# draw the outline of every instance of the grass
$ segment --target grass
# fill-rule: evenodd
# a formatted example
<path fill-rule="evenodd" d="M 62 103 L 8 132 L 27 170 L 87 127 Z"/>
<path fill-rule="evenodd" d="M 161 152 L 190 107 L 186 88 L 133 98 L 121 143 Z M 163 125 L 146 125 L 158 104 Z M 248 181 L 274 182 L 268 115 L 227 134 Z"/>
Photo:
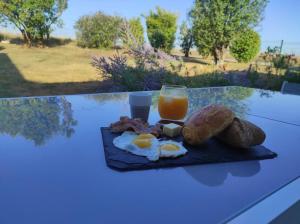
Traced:
<path fill-rule="evenodd" d="M 20 45 L 0 43 L 0 97 L 21 96 L 41 95 L 89 92 L 95 91 L 97 87 L 96 83 L 101 79 L 96 73 L 95 69 L 90 65 L 91 57 L 94 55 L 102 54 L 109 55 L 113 53 L 112 51 L 83 49 L 77 47 L 73 42 L 66 45 L 49 48 L 28 48 Z"/>
<path fill-rule="evenodd" d="M 0 97 L 32 96 L 43 95 L 54 95 L 71 94 L 90 93 L 98 91 L 104 91 L 101 86 L 101 77 L 97 75 L 97 71 L 90 64 L 92 56 L 97 55 L 111 56 L 116 52 L 113 50 L 85 49 L 77 47 L 75 42 L 71 41 L 56 41 L 60 44 L 45 48 L 40 48 L 36 47 L 28 48 L 19 44 L 4 43 L 0 43 Z M 198 55 L 197 52 L 193 51 L 191 57 L 187 58 L 182 57 L 182 53 L 175 49 L 171 54 L 181 57 L 185 63 L 186 68 L 181 71 L 179 75 L 183 75 L 196 76 L 206 74 L 205 81 L 208 74 L 220 69 L 212 64 L 212 58 L 205 59 Z M 249 64 L 237 63 L 227 55 L 227 60 L 225 66 L 221 70 L 232 71 L 248 70 Z M 195 80 L 203 80 L 202 77 L 196 78 Z"/>
<path fill-rule="evenodd" d="M 182 58 L 185 63 L 186 67 L 186 70 L 190 76 L 206 74 L 215 72 L 216 70 L 229 71 L 240 71 L 247 70 L 249 66 L 249 63 L 237 63 L 229 54 L 225 55 L 225 60 L 224 67 L 220 68 L 213 64 L 213 58 L 209 57 L 208 58 L 204 58 L 199 55 L 197 51 L 193 50 L 189 58 L 183 57 L 182 51 L 178 50 L 173 50 L 172 54 L 175 56 L 178 56 Z M 183 73 L 180 74 L 183 75 Z"/>
<path fill-rule="evenodd" d="M 89 63 L 92 55 L 98 54 L 102 53 L 100 50 L 89 50 L 78 48 L 73 44 L 52 48 L 29 48 L 11 44 L 4 44 L 0 45 L 6 49 L 1 51 L 1 54 L 6 54 L 22 75 L 25 80 L 41 83 L 57 83 L 91 81 L 98 80 L 99 77 L 95 74 L 95 71 Z M 10 73 L 8 65 L 7 68 L 3 73 Z M 102 52 L 106 55 L 108 52 Z"/>

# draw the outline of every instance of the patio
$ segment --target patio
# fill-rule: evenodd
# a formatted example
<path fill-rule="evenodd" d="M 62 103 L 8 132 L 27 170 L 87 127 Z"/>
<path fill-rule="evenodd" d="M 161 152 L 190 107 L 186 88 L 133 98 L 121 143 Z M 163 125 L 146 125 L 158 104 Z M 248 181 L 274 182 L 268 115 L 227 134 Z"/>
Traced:
<path fill-rule="evenodd" d="M 108 126 L 122 115 L 131 115 L 128 103 L 128 93 L 114 93 L 85 95 L 0 99 L 0 199 L 0 223 L 122 223 L 222 223 L 238 214 L 296 178 L 300 176 L 300 154 L 299 147 L 300 125 L 300 101 L 298 96 L 263 90 L 239 87 L 217 87 L 217 88 L 189 89 L 189 113 L 200 107 L 212 104 L 222 104 L 230 108 L 240 117 L 250 121 L 259 126 L 265 131 L 267 137 L 264 146 L 279 154 L 277 158 L 268 160 L 213 164 L 141 171 L 119 172 L 108 168 L 105 163 L 100 127 Z M 157 108 L 158 92 L 153 92 L 149 123 L 154 125 L 159 119 Z"/>

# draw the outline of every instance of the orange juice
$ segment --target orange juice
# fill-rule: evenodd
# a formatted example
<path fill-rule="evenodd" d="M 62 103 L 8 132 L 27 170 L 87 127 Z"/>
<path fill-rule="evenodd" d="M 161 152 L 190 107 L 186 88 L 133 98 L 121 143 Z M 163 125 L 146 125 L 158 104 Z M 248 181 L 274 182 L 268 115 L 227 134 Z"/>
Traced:
<path fill-rule="evenodd" d="M 168 96 L 160 95 L 158 103 L 158 110 L 161 117 L 161 118 L 166 119 L 175 120 L 179 120 L 183 119 L 186 115 L 188 108 L 188 98 L 183 96 L 182 97 L 172 96 Z"/>

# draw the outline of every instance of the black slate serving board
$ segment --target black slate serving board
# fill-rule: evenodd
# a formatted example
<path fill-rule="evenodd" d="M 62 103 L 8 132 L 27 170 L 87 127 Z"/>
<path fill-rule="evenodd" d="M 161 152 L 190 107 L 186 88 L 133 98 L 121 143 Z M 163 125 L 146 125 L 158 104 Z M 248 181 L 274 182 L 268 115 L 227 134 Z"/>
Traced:
<path fill-rule="evenodd" d="M 139 170 L 168 167 L 175 167 L 191 165 L 213 163 L 233 162 L 237 161 L 260 160 L 276 158 L 277 154 L 268 149 L 262 145 L 253 147 L 248 149 L 236 149 L 222 143 L 214 139 L 209 140 L 205 144 L 196 147 L 185 144 L 184 145 L 188 152 L 186 155 L 176 158 L 164 158 L 154 162 L 144 157 L 135 155 L 117 148 L 113 144 L 113 139 L 120 134 L 112 133 L 109 128 L 102 127 L 101 130 L 104 148 L 106 163 L 110 168 L 122 171 Z M 178 141 L 182 141 L 181 137 L 172 140 Z"/>

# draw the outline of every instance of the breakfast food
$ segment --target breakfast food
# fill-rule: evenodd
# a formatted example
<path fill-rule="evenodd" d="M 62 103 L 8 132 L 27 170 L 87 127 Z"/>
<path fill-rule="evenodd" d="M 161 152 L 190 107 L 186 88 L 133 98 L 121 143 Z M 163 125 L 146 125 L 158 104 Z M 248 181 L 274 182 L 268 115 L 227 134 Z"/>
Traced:
<path fill-rule="evenodd" d="M 179 135 L 181 131 L 182 128 L 183 127 L 174 123 L 169 123 L 171 124 L 167 124 L 163 126 L 163 134 L 164 134 L 169 137 L 175 137 Z"/>
<path fill-rule="evenodd" d="M 183 140 L 189 144 L 194 146 L 199 145 L 209 139 L 215 137 L 221 141 L 231 146 L 239 148 L 248 148 L 252 146 L 261 144 L 265 139 L 265 133 L 260 128 L 249 122 L 235 117 L 235 114 L 229 109 L 221 105 L 209 105 L 193 113 L 184 124 L 167 123 L 159 123 L 154 126 L 149 126 L 149 124 L 139 119 L 131 119 L 127 117 L 121 117 L 119 121 L 111 124 L 110 128 L 112 132 L 123 133 L 119 136 L 113 139 L 113 143 L 115 147 L 139 156 L 143 156 L 152 161 L 156 161 L 163 157 L 174 158 L 184 155 L 189 151 L 179 142 L 172 140 L 166 140 L 164 139 L 174 138 L 178 136 L 182 133 Z M 163 138 L 167 136 L 169 138 Z M 159 139 L 156 137 L 162 137 Z"/>
<path fill-rule="evenodd" d="M 160 142 L 160 157 L 172 157 L 174 158 L 183 155 L 187 153 L 187 150 L 183 147 L 182 143 L 177 142 L 170 140 L 168 141 L 164 141 Z"/>
<path fill-rule="evenodd" d="M 218 139 L 225 143 L 234 147 L 241 148 L 248 148 L 252 146 L 259 145 L 263 143 L 266 137 L 266 136 L 263 130 L 252 123 L 248 121 L 237 118 L 235 118 L 231 125 L 228 127 L 223 131 L 216 136 Z"/>
<path fill-rule="evenodd" d="M 148 128 L 148 124 L 140 119 L 130 119 L 130 118 L 126 116 L 122 116 L 119 121 L 116 122 L 111 124 L 110 127 L 112 131 L 117 133 L 119 132 L 123 132 L 129 130 L 135 131 L 147 129 Z"/>
<path fill-rule="evenodd" d="M 221 132 L 233 122 L 235 116 L 233 112 L 229 109 L 224 106 L 218 105 L 210 105 L 204 108 L 197 111 L 190 116 L 185 123 L 182 132 L 185 141 L 191 145 L 198 145 Z"/>
<path fill-rule="evenodd" d="M 150 127 L 148 123 L 143 121 L 143 120 L 137 118 L 135 119 L 131 119 L 126 116 L 122 116 L 124 117 L 120 117 L 120 120 L 116 122 L 111 124 L 110 127 L 111 131 L 115 133 L 121 133 L 125 131 L 133 131 L 138 134 L 145 133 L 149 133 L 154 135 L 158 137 L 159 136 L 161 135 L 162 131 L 161 126 L 160 124 L 156 124 L 155 126 Z"/>
<path fill-rule="evenodd" d="M 124 150 L 136 155 L 147 157 L 149 160 L 154 161 L 158 160 L 159 158 L 160 153 L 159 148 L 159 143 L 155 136 L 151 137 L 150 135 L 138 135 L 135 133 L 126 131 L 121 135 L 117 137 L 113 140 L 113 144 L 120 149 Z"/>
<path fill-rule="evenodd" d="M 150 134 L 142 134 L 138 135 L 133 132 L 126 131 L 121 135 L 113 139 L 113 144 L 118 148 L 139 156 L 143 156 L 152 161 L 157 161 L 161 157 L 168 157 L 172 158 L 180 156 L 186 154 L 187 150 L 183 146 L 182 144 L 171 140 L 167 141 L 160 141 L 154 136 Z"/>

